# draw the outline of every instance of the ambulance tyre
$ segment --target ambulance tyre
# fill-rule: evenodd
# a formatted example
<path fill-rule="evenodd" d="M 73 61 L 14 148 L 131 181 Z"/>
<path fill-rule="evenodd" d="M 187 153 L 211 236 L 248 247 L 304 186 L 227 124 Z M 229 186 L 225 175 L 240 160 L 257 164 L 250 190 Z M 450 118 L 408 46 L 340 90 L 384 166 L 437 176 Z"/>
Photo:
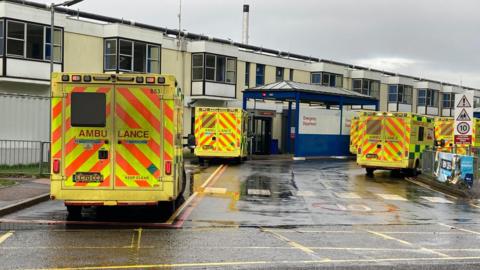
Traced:
<path fill-rule="evenodd" d="M 374 176 L 374 173 L 375 169 L 373 168 L 366 168 L 366 175 L 369 176 Z"/>
<path fill-rule="evenodd" d="M 66 206 L 69 218 L 70 217 L 77 217 L 81 216 L 81 212 L 82 208 L 81 206 L 77 206 L 70 205 Z"/>
<path fill-rule="evenodd" d="M 177 203 L 176 205 L 177 200 L 172 200 L 174 201 L 163 201 L 158 203 L 157 208 L 157 209 L 159 216 L 164 217 L 169 217 L 175 212 Z"/>

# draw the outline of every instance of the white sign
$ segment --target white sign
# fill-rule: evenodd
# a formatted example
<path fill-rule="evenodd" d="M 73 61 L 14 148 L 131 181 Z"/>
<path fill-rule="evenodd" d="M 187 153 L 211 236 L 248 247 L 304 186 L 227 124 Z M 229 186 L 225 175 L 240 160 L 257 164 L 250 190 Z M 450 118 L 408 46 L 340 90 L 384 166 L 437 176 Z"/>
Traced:
<path fill-rule="evenodd" d="M 301 107 L 299 115 L 299 134 L 322 134 L 339 135 L 340 131 L 340 120 L 341 110 L 330 110 L 326 109 L 305 107 Z"/>
<path fill-rule="evenodd" d="M 454 127 L 455 125 L 454 134 L 455 140 L 455 144 L 469 144 L 472 142 L 472 138 L 473 130 L 472 132 L 473 122 L 473 113 L 474 91 L 465 91 L 464 93 L 455 95 L 455 112 L 454 116 L 455 122 Z"/>

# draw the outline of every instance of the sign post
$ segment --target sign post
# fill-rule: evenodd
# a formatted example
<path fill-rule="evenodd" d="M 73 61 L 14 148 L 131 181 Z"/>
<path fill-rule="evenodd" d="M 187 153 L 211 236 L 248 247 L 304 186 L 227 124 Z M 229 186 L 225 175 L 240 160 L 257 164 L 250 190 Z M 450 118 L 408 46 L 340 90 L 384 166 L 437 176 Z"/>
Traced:
<path fill-rule="evenodd" d="M 455 95 L 455 109 L 454 120 L 455 118 L 454 127 L 454 138 L 455 144 L 472 144 L 473 114 L 473 107 L 474 95 L 473 91 L 465 91 L 464 93 Z"/>

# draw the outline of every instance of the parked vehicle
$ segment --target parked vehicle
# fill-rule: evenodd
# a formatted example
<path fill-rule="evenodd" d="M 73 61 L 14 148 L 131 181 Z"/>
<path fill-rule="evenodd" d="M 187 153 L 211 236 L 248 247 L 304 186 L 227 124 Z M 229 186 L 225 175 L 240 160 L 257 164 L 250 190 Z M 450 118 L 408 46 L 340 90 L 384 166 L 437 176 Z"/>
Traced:
<path fill-rule="evenodd" d="M 242 109 L 234 108 L 206 107 L 197 107 L 195 110 L 195 139 L 196 143 L 194 152 L 201 164 L 206 159 L 216 158 L 235 159 L 239 162 L 247 157 L 248 153 L 247 140 L 248 118 L 248 113 Z"/>
<path fill-rule="evenodd" d="M 398 112 L 361 112 L 359 115 L 359 121 L 361 141 L 357 156 L 357 163 L 366 169 L 368 175 L 372 175 L 375 169 L 400 170 L 408 171 L 413 174 L 416 174 L 419 168 L 421 155 L 425 149 L 433 147 L 434 141 L 434 119 L 430 117 L 410 113 Z"/>
<path fill-rule="evenodd" d="M 183 95 L 176 85 L 175 76 L 153 74 L 133 75 L 62 73 L 52 73 L 52 97 L 51 198 L 64 201 L 70 214 L 79 214 L 82 206 L 150 205 L 154 206 L 161 205 L 163 210 L 173 211 L 177 200 L 185 187 L 185 177 L 182 146 L 183 107 Z"/>

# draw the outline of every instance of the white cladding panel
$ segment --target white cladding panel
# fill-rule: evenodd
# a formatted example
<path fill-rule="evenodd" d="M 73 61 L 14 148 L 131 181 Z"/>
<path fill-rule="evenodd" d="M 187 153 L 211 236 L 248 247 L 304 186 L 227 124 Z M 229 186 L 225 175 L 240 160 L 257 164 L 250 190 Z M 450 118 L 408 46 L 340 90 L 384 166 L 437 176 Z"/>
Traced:
<path fill-rule="evenodd" d="M 332 110 L 317 108 L 305 107 L 301 107 L 299 113 L 299 134 L 310 134 L 323 135 L 327 134 L 338 135 L 340 132 L 340 125 L 339 121 L 341 116 L 341 110 Z"/>
<path fill-rule="evenodd" d="M 49 98 L 12 95 L 0 95 L 0 124 L 2 127 L 0 130 L 0 140 L 23 140 L 48 142 L 49 138 L 49 113 L 50 103 Z"/>
<path fill-rule="evenodd" d="M 50 64 L 46 62 L 42 62 L 25 60 L 8 58 L 7 61 L 7 76 L 14 77 L 24 78 L 29 79 L 37 79 L 50 80 Z M 61 65 L 55 63 L 54 67 L 54 71 L 61 71 Z"/>
<path fill-rule="evenodd" d="M 203 95 L 203 82 L 192 82 L 192 95 Z"/>
<path fill-rule="evenodd" d="M 217 83 L 206 82 L 205 85 L 205 95 L 210 96 L 227 97 L 231 98 L 235 98 L 235 85 L 233 85 Z"/>

